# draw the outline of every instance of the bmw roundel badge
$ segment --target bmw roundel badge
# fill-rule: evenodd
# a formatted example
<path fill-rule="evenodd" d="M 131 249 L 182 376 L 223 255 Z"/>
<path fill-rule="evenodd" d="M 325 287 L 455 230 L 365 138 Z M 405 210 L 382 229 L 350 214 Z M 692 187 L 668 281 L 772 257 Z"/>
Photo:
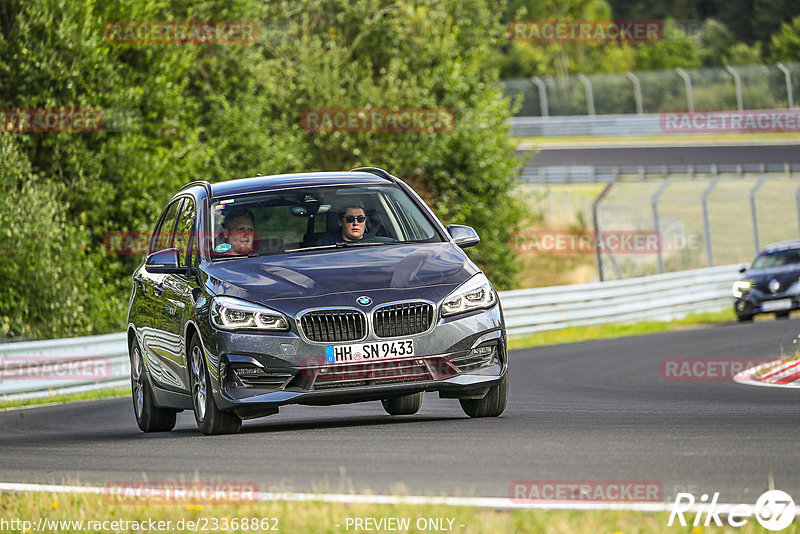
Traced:
<path fill-rule="evenodd" d="M 361 296 L 357 299 L 357 303 L 363 306 L 367 306 L 372 303 L 372 299 L 366 296 Z"/>

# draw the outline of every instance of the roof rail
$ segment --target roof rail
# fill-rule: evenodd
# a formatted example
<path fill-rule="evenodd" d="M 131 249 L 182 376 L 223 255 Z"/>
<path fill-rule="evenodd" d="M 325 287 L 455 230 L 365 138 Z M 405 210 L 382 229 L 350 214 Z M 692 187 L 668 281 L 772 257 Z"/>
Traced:
<path fill-rule="evenodd" d="M 366 172 L 371 173 L 387 180 L 394 183 L 398 180 L 387 171 L 383 169 L 375 167 L 360 167 L 352 169 L 347 172 Z"/>
<path fill-rule="evenodd" d="M 188 183 L 181 187 L 180 191 L 181 191 L 190 187 L 197 186 L 203 186 L 209 198 L 213 198 L 212 190 L 211 185 L 208 181 L 194 181 L 189 183 Z"/>

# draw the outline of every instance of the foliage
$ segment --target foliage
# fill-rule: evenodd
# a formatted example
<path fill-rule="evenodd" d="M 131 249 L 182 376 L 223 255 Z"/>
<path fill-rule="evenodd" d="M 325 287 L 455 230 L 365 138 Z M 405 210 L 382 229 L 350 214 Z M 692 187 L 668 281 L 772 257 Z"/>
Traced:
<path fill-rule="evenodd" d="M 777 62 L 795 62 L 800 61 L 800 15 L 790 23 L 786 23 L 782 24 L 780 30 L 772 37 L 771 56 L 772 61 Z"/>
<path fill-rule="evenodd" d="M 111 232 L 150 231 L 162 207 L 181 184 L 197 179 L 221 180 L 281 172 L 346 169 L 359 165 L 381 165 L 419 188 L 445 222 L 473 224 L 484 241 L 469 252 L 500 288 L 513 285 L 518 268 L 507 244 L 522 211 L 510 191 L 515 181 L 516 159 L 506 139 L 509 103 L 496 86 L 497 71 L 489 60 L 503 37 L 503 28 L 486 0 L 398 3 L 387 0 L 311 1 L 207 0 L 190 6 L 179 0 L 86 0 L 7 0 L 0 8 L 0 96 L 4 108 L 90 108 L 104 110 L 105 127 L 95 132 L 38 132 L 3 134 L 3 151 L 19 163 L 3 165 L 2 180 L 10 194 L 3 200 L 2 227 L 18 238 L 5 244 L 8 258 L 16 242 L 41 241 L 35 255 L 1 265 L 0 335 L 68 336 L 122 329 L 130 273 L 142 257 L 113 255 L 104 249 L 104 237 Z M 227 45 L 153 45 L 108 43 L 102 36 L 106 21 L 149 20 L 256 20 L 260 30 L 258 43 Z M 307 108 L 360 108 L 446 108 L 456 113 L 456 126 L 451 132 L 304 132 L 299 118 Z"/>

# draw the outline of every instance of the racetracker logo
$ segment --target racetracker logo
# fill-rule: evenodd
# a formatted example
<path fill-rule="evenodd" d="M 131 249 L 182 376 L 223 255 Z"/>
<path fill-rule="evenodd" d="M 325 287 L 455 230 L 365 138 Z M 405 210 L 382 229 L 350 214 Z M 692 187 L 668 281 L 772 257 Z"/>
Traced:
<path fill-rule="evenodd" d="M 748 110 L 744 111 L 717 111 L 695 112 L 664 112 L 659 115 L 660 130 L 665 133 L 697 133 L 720 132 L 795 132 L 800 131 L 800 110 Z"/>
<path fill-rule="evenodd" d="M 0 113 L 0 132 L 17 132 L 21 133 L 34 132 L 88 132 L 99 131 L 103 126 L 103 112 L 98 109 L 2 109 Z"/>
<path fill-rule="evenodd" d="M 740 372 L 765 362 L 772 361 L 775 357 L 767 358 L 670 358 L 662 359 L 660 363 L 660 376 L 662 380 L 669 381 L 728 381 Z"/>
<path fill-rule="evenodd" d="M 536 43 L 606 43 L 617 42 L 634 43 L 655 42 L 663 40 L 664 32 L 664 26 L 663 21 L 657 20 L 531 20 L 527 21 L 517 20 L 509 23 L 509 40 Z"/>
<path fill-rule="evenodd" d="M 654 254 L 662 249 L 662 236 L 659 232 L 649 231 L 612 231 L 590 232 L 554 231 L 526 231 L 512 234 L 509 241 L 509 246 L 514 253 L 523 254 L 591 254 L 599 250 L 604 253 L 625 254 Z"/>
<path fill-rule="evenodd" d="M 74 380 L 98 380 L 110 378 L 112 374 L 112 366 L 110 358 L 100 358 L 75 360 L 65 356 L 41 356 L 35 355 L 9 356 L 0 356 L 0 382 L 20 380 L 41 380 L 45 381 Z"/>
<path fill-rule="evenodd" d="M 311 132 L 331 132 L 335 131 L 356 132 L 432 132 L 453 131 L 456 120 L 454 111 L 446 109 L 378 109 L 364 108 L 362 109 L 306 109 L 301 114 L 301 124 L 304 130 Z"/>
<path fill-rule="evenodd" d="M 572 501 L 609 502 L 663 502 L 664 497 L 663 483 L 656 481 L 628 480 L 601 480 L 579 481 L 539 480 L 527 480 L 525 481 L 513 481 L 509 487 L 509 499 L 514 503 L 560 503 Z"/>
<path fill-rule="evenodd" d="M 104 29 L 104 40 L 113 44 L 175 44 L 179 45 L 188 44 L 252 44 L 258 40 L 258 24 L 254 21 L 243 20 L 233 21 L 211 21 L 190 20 L 186 21 L 114 21 L 106 23 Z"/>
<path fill-rule="evenodd" d="M 148 504 L 241 504 L 257 500 L 259 490 L 256 482 L 242 481 L 201 482 L 194 481 L 192 482 L 110 482 L 105 484 L 103 488 L 104 501 L 111 504 L 129 504 L 133 505 Z"/>

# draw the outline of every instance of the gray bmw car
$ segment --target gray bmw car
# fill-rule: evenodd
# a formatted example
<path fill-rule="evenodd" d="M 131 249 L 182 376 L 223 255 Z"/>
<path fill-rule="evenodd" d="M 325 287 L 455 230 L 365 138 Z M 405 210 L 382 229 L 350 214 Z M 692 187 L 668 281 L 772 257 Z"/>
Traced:
<path fill-rule="evenodd" d="M 139 428 L 146 432 L 172 430 L 179 410 L 192 409 L 201 432 L 211 434 L 238 432 L 243 420 L 274 414 L 285 404 L 324 405 L 380 400 L 388 415 L 410 415 L 420 410 L 423 392 L 437 392 L 441 398 L 458 399 L 464 412 L 471 417 L 499 416 L 507 406 L 508 366 L 505 324 L 497 293 L 488 279 L 461 249 L 480 243 L 473 228 L 457 225 L 443 226 L 417 194 L 401 180 L 378 168 L 362 168 L 351 171 L 262 176 L 219 183 L 193 182 L 186 185 L 169 201 L 156 224 L 145 261 L 134 271 L 129 310 L 128 332 L 134 412 Z"/>

